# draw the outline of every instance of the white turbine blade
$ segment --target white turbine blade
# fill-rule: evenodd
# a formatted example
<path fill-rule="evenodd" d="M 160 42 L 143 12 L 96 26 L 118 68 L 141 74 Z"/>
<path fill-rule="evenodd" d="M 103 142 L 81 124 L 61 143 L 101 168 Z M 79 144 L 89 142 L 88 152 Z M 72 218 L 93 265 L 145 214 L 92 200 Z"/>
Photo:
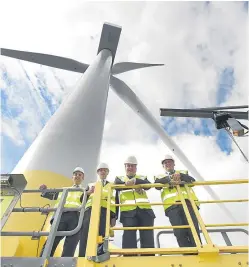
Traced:
<path fill-rule="evenodd" d="M 122 73 L 133 70 L 142 68 L 158 66 L 162 66 L 165 64 L 155 64 L 141 63 L 125 62 L 115 63 L 112 69 L 112 74 L 114 75 Z"/>
<path fill-rule="evenodd" d="M 110 80 L 111 87 L 123 101 L 131 107 L 134 111 L 137 114 L 158 134 L 165 144 L 174 154 L 188 169 L 195 178 L 200 181 L 205 181 L 204 179 L 193 165 L 178 146 L 166 132 L 160 124 L 147 108 L 141 101 L 137 96 L 124 82 L 119 79 L 112 76 Z M 219 196 L 214 192 L 210 186 L 205 186 L 206 190 L 213 199 L 219 200 Z M 232 220 L 236 221 L 233 215 L 227 208 L 223 203 L 219 203 L 220 206 Z"/>
<path fill-rule="evenodd" d="M 82 63 L 72 59 L 46 54 L 37 53 L 21 51 L 2 48 L 1 49 L 1 55 L 31 62 L 56 68 L 61 69 L 67 70 L 80 73 L 84 73 L 88 67 L 90 65 Z"/>

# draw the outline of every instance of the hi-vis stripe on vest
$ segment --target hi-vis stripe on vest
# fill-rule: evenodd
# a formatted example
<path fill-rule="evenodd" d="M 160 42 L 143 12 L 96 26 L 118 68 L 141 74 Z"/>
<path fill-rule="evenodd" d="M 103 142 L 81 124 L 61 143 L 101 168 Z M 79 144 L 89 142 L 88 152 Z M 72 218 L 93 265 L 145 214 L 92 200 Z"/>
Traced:
<path fill-rule="evenodd" d="M 177 191 L 175 187 L 171 189 L 167 188 L 163 188 L 161 193 L 161 197 L 162 201 L 164 204 L 164 209 L 166 210 L 174 204 L 167 204 L 170 203 L 175 203 L 176 201 L 180 201 L 180 198 Z M 192 198 L 194 201 L 198 200 L 198 199 L 193 190 L 190 186 L 189 188 L 190 194 Z M 188 199 L 188 195 L 184 187 L 180 187 L 181 192 L 184 198 L 187 199 Z M 188 171 L 176 170 L 175 173 L 181 173 L 188 174 Z M 159 178 L 160 179 L 166 176 L 166 174 L 162 174 L 155 177 L 154 177 L 155 179 Z M 197 205 L 199 205 L 198 203 Z"/>
<path fill-rule="evenodd" d="M 65 203 L 64 207 L 73 208 L 78 208 L 80 207 L 82 203 L 80 202 L 80 198 L 82 194 L 82 192 L 80 191 L 76 191 L 72 192 L 68 192 L 67 198 Z M 56 201 L 55 207 L 58 207 L 60 201 L 62 196 L 62 192 L 60 192 Z M 63 189 L 65 189 L 64 187 Z"/>
<path fill-rule="evenodd" d="M 109 189 L 111 184 L 110 183 L 106 183 L 105 186 L 102 187 L 102 192 L 101 203 L 101 207 L 106 208 L 107 208 L 107 204 L 108 194 Z M 89 197 L 87 202 L 86 205 L 86 209 L 92 206 L 92 202 L 93 196 L 94 193 L 92 193 Z M 113 190 L 112 188 L 111 197 L 111 204 L 115 204 L 115 199 L 113 195 Z M 115 206 L 111 206 L 110 209 L 113 213 L 116 213 L 116 208 Z M 94 184 L 96 183 L 92 184 L 92 185 L 96 185 Z"/>
<path fill-rule="evenodd" d="M 136 189 L 127 189 L 129 190 L 120 191 L 120 204 L 138 204 L 135 206 L 121 206 L 120 208 L 121 212 L 124 211 L 130 211 L 135 209 L 138 207 L 142 209 L 151 209 L 151 205 L 139 205 L 139 203 L 150 203 L 147 196 L 146 191 L 145 193 L 144 189 L 142 194 L 138 194 L 135 190 Z M 130 179 L 126 176 L 118 176 L 119 179 L 124 182 L 128 181 Z M 136 176 L 132 178 L 139 179 L 145 179 L 148 177 L 144 176 L 136 175 Z"/>

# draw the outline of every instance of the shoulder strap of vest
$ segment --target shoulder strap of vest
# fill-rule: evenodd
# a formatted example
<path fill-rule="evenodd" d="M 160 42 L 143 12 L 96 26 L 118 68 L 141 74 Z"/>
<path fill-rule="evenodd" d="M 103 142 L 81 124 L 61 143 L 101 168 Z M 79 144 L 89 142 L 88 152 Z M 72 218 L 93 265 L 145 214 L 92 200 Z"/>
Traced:
<path fill-rule="evenodd" d="M 125 179 L 125 176 L 118 176 L 116 177 L 122 181 Z"/>
<path fill-rule="evenodd" d="M 165 174 L 161 174 L 154 176 L 154 180 L 163 178 L 167 175 Z"/>
<path fill-rule="evenodd" d="M 188 174 L 188 170 L 175 170 L 176 173 L 179 173 Z"/>
<path fill-rule="evenodd" d="M 135 178 L 138 179 L 142 179 L 143 180 L 147 179 L 147 176 L 141 175 L 135 175 L 134 179 Z"/>

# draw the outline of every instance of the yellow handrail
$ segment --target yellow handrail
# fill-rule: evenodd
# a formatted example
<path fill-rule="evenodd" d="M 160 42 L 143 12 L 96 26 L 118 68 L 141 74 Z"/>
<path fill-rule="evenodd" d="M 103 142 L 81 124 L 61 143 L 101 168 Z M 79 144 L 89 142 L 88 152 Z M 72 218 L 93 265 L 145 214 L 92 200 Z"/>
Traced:
<path fill-rule="evenodd" d="M 237 180 L 220 180 L 200 182 L 195 182 L 191 184 L 184 184 L 184 186 L 188 195 L 188 198 L 192 206 L 203 234 L 208 245 L 202 245 L 199 239 L 197 232 L 195 228 L 190 214 L 184 197 L 181 192 L 179 185 L 175 186 L 180 197 L 180 202 L 166 203 L 169 204 L 182 205 L 186 216 L 187 217 L 188 225 L 176 226 L 162 226 L 140 227 L 110 227 L 110 208 L 112 206 L 120 207 L 123 206 L 137 206 L 137 204 L 111 204 L 111 195 L 112 189 L 121 189 L 123 188 L 128 189 L 143 188 L 168 187 L 169 185 L 156 184 L 136 185 L 132 186 L 118 185 L 111 184 L 108 195 L 107 214 L 109 214 L 107 218 L 106 225 L 106 238 L 108 239 L 110 230 L 148 230 L 169 229 L 173 229 L 190 228 L 192 232 L 196 245 L 196 248 L 179 248 L 159 249 L 153 248 L 149 249 L 135 249 L 130 250 L 124 249 L 114 250 L 108 250 L 113 254 L 118 254 L 122 253 L 127 254 L 132 254 L 143 253 L 145 254 L 156 253 L 160 254 L 160 250 L 163 253 L 177 253 L 204 252 L 208 252 L 213 251 L 213 253 L 221 252 L 220 253 L 234 252 L 234 251 L 242 253 L 248 252 L 248 248 L 244 246 L 237 246 L 239 247 L 230 246 L 229 248 L 223 247 L 215 247 L 210 237 L 206 228 L 213 227 L 238 226 L 248 226 L 248 223 L 239 223 L 217 224 L 206 224 L 204 223 L 198 210 L 196 204 L 230 203 L 244 202 L 248 202 L 248 199 L 235 199 L 219 200 L 203 201 L 199 200 L 197 201 L 193 200 L 189 191 L 189 186 L 217 185 L 238 184 L 244 184 L 249 182 L 249 179 L 241 179 Z M 164 206 L 163 202 L 156 202 L 154 203 L 150 203 L 151 206 Z M 140 206 L 147 205 L 149 203 L 139 203 Z M 210 249 L 205 250 L 206 246 Z"/>

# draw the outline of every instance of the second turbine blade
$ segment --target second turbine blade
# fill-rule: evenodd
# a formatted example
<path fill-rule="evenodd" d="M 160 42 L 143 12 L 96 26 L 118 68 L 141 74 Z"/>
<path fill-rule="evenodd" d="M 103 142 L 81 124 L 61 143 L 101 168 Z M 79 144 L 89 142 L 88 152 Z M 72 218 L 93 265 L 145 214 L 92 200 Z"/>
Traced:
<path fill-rule="evenodd" d="M 142 68 L 158 66 L 162 66 L 165 64 L 152 64 L 144 63 L 126 62 L 120 62 L 115 64 L 112 69 L 112 74 L 114 75 L 122 73 L 133 70 Z"/>
<path fill-rule="evenodd" d="M 119 79 L 112 76 L 110 81 L 111 87 L 122 100 L 134 110 L 134 112 L 140 116 L 158 135 L 164 143 L 180 161 L 184 164 L 197 180 L 204 181 L 204 179 L 186 156 L 170 136 L 168 136 L 164 129 L 156 119 L 133 91 L 127 86 L 125 82 L 124 82 Z M 219 200 L 219 197 L 213 190 L 210 186 L 206 186 L 205 189 L 214 200 Z M 233 221 L 237 221 L 236 220 L 233 215 L 222 202 L 219 205 Z"/>
<path fill-rule="evenodd" d="M 43 65 L 61 69 L 80 73 L 84 73 L 88 67 L 90 65 L 82 63 L 72 59 L 46 54 L 45 54 L 30 52 L 1 48 L 1 55 L 27 61 L 34 63 L 37 63 Z"/>

